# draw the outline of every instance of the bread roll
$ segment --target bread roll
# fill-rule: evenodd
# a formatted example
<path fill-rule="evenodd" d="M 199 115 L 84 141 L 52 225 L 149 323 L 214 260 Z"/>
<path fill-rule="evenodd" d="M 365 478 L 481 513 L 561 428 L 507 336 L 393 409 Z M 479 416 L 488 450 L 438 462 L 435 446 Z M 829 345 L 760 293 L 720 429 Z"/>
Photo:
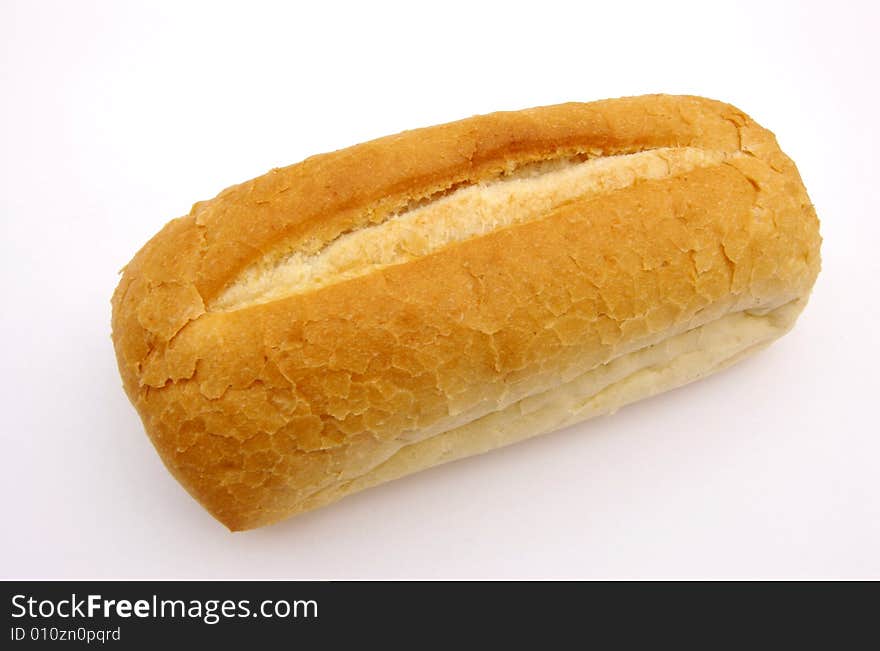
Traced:
<path fill-rule="evenodd" d="M 263 526 L 409 473 L 564 427 L 694 380 L 731 364 L 786 333 L 803 309 L 820 267 L 818 220 L 795 167 L 769 132 L 729 105 L 703 98 L 655 95 L 497 113 L 403 133 L 318 156 L 232 187 L 168 224 L 128 263 L 113 297 L 113 340 L 124 385 L 166 467 L 207 510 L 233 531 Z"/>

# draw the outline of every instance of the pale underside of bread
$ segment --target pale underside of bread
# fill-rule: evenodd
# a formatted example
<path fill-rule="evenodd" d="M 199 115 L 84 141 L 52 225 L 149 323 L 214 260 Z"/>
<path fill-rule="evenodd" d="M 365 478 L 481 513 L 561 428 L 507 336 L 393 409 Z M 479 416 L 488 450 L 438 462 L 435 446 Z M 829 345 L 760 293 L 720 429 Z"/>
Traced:
<path fill-rule="evenodd" d="M 626 405 L 676 388 L 721 370 L 764 348 L 789 330 L 806 303 L 797 299 L 767 313 L 737 312 L 649 347 L 624 355 L 544 392 L 528 397 L 509 406 L 425 439 L 403 445 L 390 456 L 363 475 L 319 491 L 305 500 L 300 511 L 318 508 L 353 493 L 438 465 L 489 451 L 613 412 Z"/>
<path fill-rule="evenodd" d="M 113 334 L 124 384 L 166 466 L 203 505 L 231 529 L 265 525 L 395 477 L 566 426 L 704 376 L 767 344 L 792 326 L 818 273 L 819 224 L 793 163 L 778 149 L 774 137 L 731 106 L 698 98 L 653 96 L 485 116 L 391 137 L 308 160 L 227 190 L 164 228 L 129 264 L 113 300 Z"/>

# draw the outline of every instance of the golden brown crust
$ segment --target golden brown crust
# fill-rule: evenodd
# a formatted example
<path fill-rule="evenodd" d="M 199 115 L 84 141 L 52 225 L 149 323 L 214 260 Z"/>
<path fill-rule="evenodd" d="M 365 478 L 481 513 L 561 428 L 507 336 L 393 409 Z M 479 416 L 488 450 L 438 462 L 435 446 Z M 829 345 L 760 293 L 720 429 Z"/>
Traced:
<path fill-rule="evenodd" d="M 589 368 L 732 311 L 772 308 L 809 293 L 819 268 L 819 224 L 793 163 L 779 150 L 772 135 L 731 106 L 696 97 L 649 96 L 494 114 L 404 133 L 313 158 L 228 189 L 167 225 L 129 263 L 113 298 L 113 338 L 125 387 L 165 464 L 203 505 L 230 528 L 244 529 L 275 521 L 303 509 L 312 495 L 365 474 L 408 442 L 454 427 L 463 414 L 483 414 L 509 402 L 511 396 L 552 386 L 568 373 Z M 539 219 L 451 245 L 425 257 L 306 293 L 231 312 L 207 313 L 205 305 L 257 259 L 282 247 L 314 247 L 454 185 L 491 177 L 513 165 L 574 153 L 605 155 L 636 152 L 661 147 L 694 147 L 746 154 L 717 165 L 572 202 Z"/>

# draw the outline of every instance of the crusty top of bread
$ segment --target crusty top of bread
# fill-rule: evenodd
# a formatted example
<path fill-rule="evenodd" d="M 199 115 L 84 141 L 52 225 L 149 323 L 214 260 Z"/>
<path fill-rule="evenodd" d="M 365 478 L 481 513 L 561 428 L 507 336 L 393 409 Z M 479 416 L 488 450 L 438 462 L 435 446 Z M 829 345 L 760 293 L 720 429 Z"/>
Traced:
<path fill-rule="evenodd" d="M 431 254 L 454 243 L 478 237 L 503 228 L 539 219 L 558 207 L 597 193 L 623 189 L 643 180 L 667 178 L 743 156 L 742 152 L 721 152 L 690 147 L 665 147 L 634 153 L 592 157 L 584 161 L 568 157 L 521 165 L 497 178 L 466 185 L 385 217 L 382 221 L 345 232 L 315 251 L 305 250 L 300 246 L 279 247 L 250 265 L 222 292 L 206 304 L 208 311 L 229 311 L 314 290 Z"/>
<path fill-rule="evenodd" d="M 113 338 L 125 387 L 165 463 L 195 497 L 230 528 L 245 528 L 283 518 L 317 491 L 360 475 L 413 437 L 429 436 L 552 385 L 574 369 L 588 368 L 736 310 L 767 310 L 808 293 L 818 271 L 819 224 L 793 163 L 779 149 L 772 134 L 729 105 L 701 98 L 657 95 L 492 114 L 391 136 L 306 160 L 230 188 L 166 225 L 128 264 L 113 298 Z M 406 260 L 263 301 L 224 304 L 217 299 L 254 269 L 271 268 L 293 254 L 319 255 L 337 240 L 481 182 L 492 182 L 545 160 L 575 161 L 683 148 L 706 151 L 705 162 L 658 178 L 638 177 L 624 189 L 598 189 L 527 221 L 457 240 Z"/>

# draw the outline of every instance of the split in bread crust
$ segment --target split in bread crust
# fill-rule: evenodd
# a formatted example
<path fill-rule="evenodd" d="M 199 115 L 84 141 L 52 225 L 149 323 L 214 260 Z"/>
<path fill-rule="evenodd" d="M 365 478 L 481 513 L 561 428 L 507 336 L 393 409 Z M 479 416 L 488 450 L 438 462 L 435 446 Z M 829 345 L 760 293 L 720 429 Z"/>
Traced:
<path fill-rule="evenodd" d="M 504 227 L 539 219 L 557 207 L 595 193 L 622 189 L 642 180 L 666 178 L 700 168 L 719 164 L 729 158 L 746 155 L 741 152 L 719 152 L 684 147 L 649 150 L 637 153 L 594 158 L 581 162 L 552 159 L 517 170 L 496 180 L 466 186 L 370 225 L 341 235 L 312 254 L 300 249 L 264 257 L 253 264 L 207 306 L 211 311 L 229 311 L 317 289 L 433 253 L 451 244 L 487 234 Z"/>
<path fill-rule="evenodd" d="M 730 105 L 694 97 L 648 96 L 488 115 L 389 137 L 316 157 L 229 189 L 164 227 L 129 263 L 113 299 L 113 338 L 125 387 L 166 466 L 209 511 L 233 530 L 261 526 L 401 475 L 570 424 L 703 376 L 772 341 L 789 329 L 804 306 L 819 269 L 818 221 L 793 163 L 780 151 L 772 135 Z"/>

